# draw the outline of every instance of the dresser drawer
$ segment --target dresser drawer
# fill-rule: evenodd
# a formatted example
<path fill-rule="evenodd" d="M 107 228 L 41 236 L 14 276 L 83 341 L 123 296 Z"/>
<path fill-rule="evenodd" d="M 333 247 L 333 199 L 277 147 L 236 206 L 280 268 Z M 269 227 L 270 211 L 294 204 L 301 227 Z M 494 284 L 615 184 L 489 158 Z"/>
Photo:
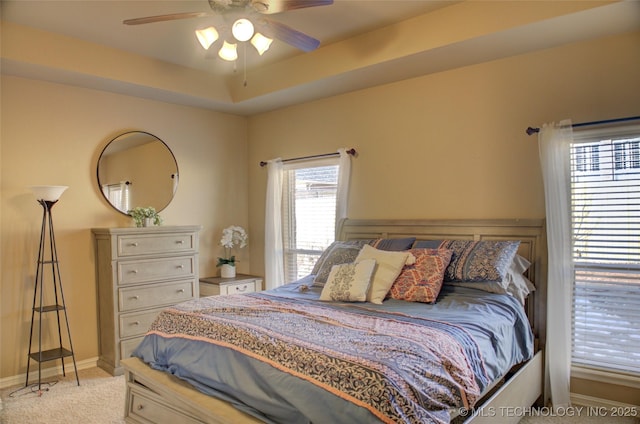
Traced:
<path fill-rule="evenodd" d="M 118 290 L 119 296 L 119 312 L 133 311 L 148 308 L 171 305 L 194 298 L 196 294 L 195 280 L 188 280 L 186 281 L 180 281 L 122 288 Z"/>
<path fill-rule="evenodd" d="M 126 338 L 145 334 L 162 309 L 156 309 L 156 310 L 134 313 L 122 314 L 119 318 L 119 334 L 121 338 Z"/>
<path fill-rule="evenodd" d="M 117 236 L 117 255 L 120 257 L 128 257 L 132 256 L 171 253 L 193 252 L 197 250 L 195 245 L 197 238 L 195 233 L 169 233 L 168 234 L 134 235 L 121 235 Z"/>
<path fill-rule="evenodd" d="M 241 294 L 245 293 L 249 293 L 257 291 L 256 286 L 256 280 L 249 282 L 242 282 L 231 284 L 220 285 L 220 295 Z"/>
<path fill-rule="evenodd" d="M 183 257 L 173 257 L 143 260 L 123 261 L 117 263 L 118 284 L 122 285 L 142 283 L 152 281 L 182 278 L 194 276 L 196 272 L 195 256 L 187 256 Z"/>
<path fill-rule="evenodd" d="M 145 336 L 140 336 L 134 338 L 121 341 L 120 346 L 120 358 L 125 359 L 131 357 L 131 354 L 137 347 L 141 342 Z"/>

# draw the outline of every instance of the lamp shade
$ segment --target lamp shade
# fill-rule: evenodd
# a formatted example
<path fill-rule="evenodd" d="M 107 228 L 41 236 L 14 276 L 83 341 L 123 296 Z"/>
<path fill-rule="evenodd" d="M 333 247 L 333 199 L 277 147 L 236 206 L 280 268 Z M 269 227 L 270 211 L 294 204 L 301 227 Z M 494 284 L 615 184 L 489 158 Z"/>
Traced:
<path fill-rule="evenodd" d="M 210 26 L 210 27 L 204 29 L 196 30 L 195 32 L 198 40 L 204 49 L 208 49 L 219 37 L 218 33 L 214 27 Z"/>
<path fill-rule="evenodd" d="M 68 187 L 69 186 L 61 186 L 44 185 L 40 186 L 31 186 L 30 188 L 33 192 L 37 200 L 52 201 L 57 201 Z"/>
<path fill-rule="evenodd" d="M 256 33 L 251 40 L 251 44 L 255 47 L 259 54 L 261 55 L 269 49 L 271 43 L 274 40 L 265 36 L 260 33 Z"/>
<path fill-rule="evenodd" d="M 237 45 L 235 44 L 231 44 L 226 41 L 225 40 L 223 46 L 219 51 L 219 56 L 223 59 L 227 61 L 233 61 L 237 59 L 238 58 L 237 51 Z"/>

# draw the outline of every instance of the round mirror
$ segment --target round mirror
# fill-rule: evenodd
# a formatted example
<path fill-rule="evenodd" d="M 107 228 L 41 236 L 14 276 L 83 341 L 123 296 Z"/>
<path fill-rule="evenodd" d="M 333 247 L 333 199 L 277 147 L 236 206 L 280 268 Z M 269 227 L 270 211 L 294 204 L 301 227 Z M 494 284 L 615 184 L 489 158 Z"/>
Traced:
<path fill-rule="evenodd" d="M 125 214 L 130 210 L 136 207 L 154 207 L 158 213 L 169 205 L 176 191 L 178 183 L 178 168 L 174 155 L 164 142 L 150 133 L 138 131 L 133 131 L 122 134 L 111 140 L 103 150 L 98 161 L 97 174 L 99 187 L 106 200 L 117 210 Z"/>

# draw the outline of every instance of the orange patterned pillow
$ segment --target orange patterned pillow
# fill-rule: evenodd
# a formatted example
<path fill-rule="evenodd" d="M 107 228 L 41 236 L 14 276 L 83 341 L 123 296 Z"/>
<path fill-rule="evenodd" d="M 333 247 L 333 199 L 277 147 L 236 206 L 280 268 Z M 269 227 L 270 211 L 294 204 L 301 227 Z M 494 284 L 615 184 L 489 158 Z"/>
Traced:
<path fill-rule="evenodd" d="M 416 302 L 431 303 L 435 302 L 442 287 L 445 271 L 451 259 L 453 251 L 446 249 L 436 249 L 416 248 L 408 251 L 416 258 L 415 264 L 411 265 L 405 266 L 400 275 L 396 279 L 389 292 L 389 296 L 394 299 Z"/>

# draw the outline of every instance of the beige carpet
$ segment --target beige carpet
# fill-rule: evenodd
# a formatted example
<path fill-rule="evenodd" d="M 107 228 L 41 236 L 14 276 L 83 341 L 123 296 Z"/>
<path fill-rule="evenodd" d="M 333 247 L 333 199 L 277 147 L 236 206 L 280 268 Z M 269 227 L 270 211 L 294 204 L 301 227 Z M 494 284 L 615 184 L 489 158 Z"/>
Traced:
<path fill-rule="evenodd" d="M 80 386 L 76 386 L 75 375 L 71 374 L 52 383 L 43 385 L 42 395 L 37 394 L 37 387 L 20 387 L 3 390 L 0 394 L 0 423 L 7 424 L 124 424 L 125 381 L 123 376 L 113 377 L 98 368 L 79 371 Z M 611 417 L 607 410 L 580 409 L 578 405 L 560 416 L 526 416 L 521 419 L 519 424 L 640 424 L 640 417 Z M 515 410 L 496 411 L 496 415 L 503 414 L 517 414 L 522 415 L 523 411 Z M 549 411 L 542 409 L 540 413 L 548 415 Z"/>
<path fill-rule="evenodd" d="M 37 383 L 35 386 L 12 388 L 3 390 L 1 394 L 0 415 L 0 423 L 11 424 L 124 424 L 125 383 L 124 376 L 114 377 L 98 368 L 92 368 L 79 371 L 80 386 L 78 386 L 73 373 L 67 375 L 42 386 L 42 395 L 37 394 Z"/>

